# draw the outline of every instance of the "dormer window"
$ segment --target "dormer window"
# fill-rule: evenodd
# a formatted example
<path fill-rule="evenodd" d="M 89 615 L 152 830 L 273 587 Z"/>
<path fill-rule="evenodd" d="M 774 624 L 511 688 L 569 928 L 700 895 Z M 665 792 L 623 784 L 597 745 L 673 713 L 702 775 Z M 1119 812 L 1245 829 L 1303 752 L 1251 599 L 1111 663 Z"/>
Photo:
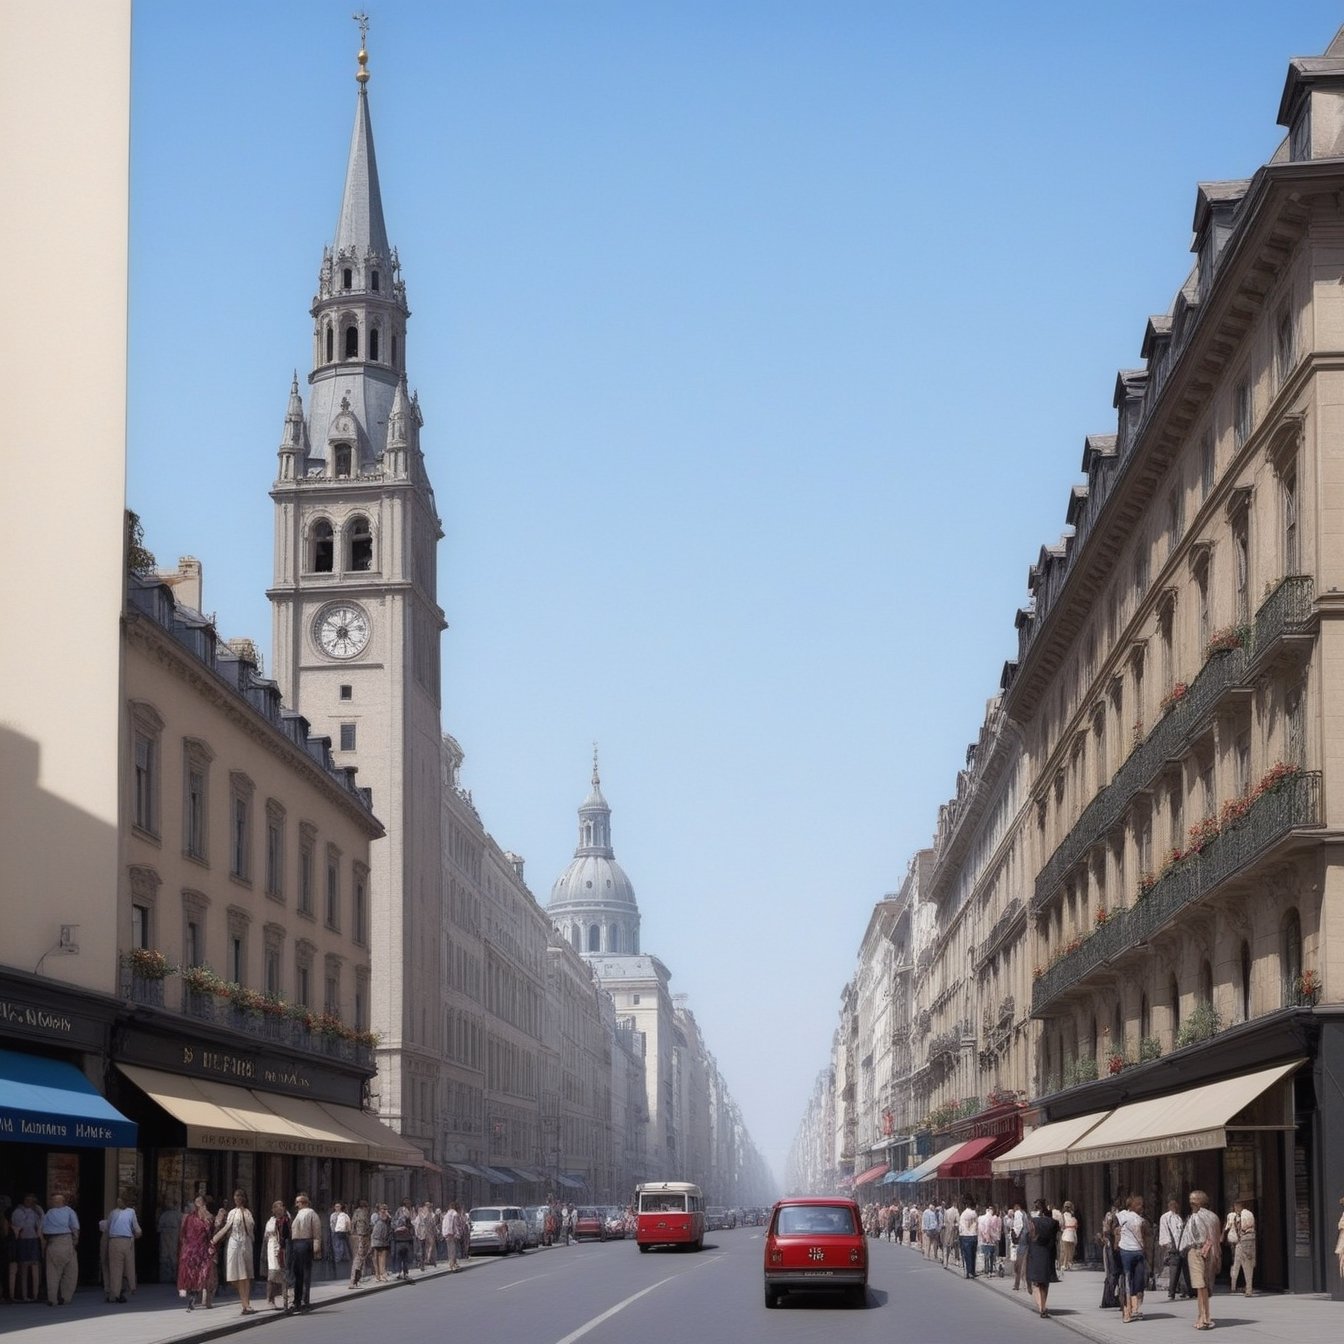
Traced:
<path fill-rule="evenodd" d="M 374 270 L 371 274 L 370 281 L 370 288 L 375 292 L 380 291 L 380 276 L 378 271 Z"/>
<path fill-rule="evenodd" d="M 1311 159 L 1311 136 L 1310 99 L 1304 99 L 1300 110 L 1291 127 L 1290 136 L 1290 160 L 1295 161 L 1303 161 Z"/>
<path fill-rule="evenodd" d="M 352 473 L 352 450 L 349 444 L 336 444 L 333 453 L 333 475 L 338 478 L 345 479 L 350 477 Z"/>
<path fill-rule="evenodd" d="M 342 283 L 343 289 L 349 291 L 352 287 L 353 277 L 351 268 L 344 268 L 342 274 Z"/>
<path fill-rule="evenodd" d="M 358 328 L 352 324 L 345 329 L 344 340 L 344 359 L 358 359 Z"/>

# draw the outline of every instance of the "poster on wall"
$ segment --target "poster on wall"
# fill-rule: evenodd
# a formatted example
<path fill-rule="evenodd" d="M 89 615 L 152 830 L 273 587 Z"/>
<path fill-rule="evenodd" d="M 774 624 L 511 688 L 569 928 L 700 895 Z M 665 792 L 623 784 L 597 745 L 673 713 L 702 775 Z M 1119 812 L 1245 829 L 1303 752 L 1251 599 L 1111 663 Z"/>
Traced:
<path fill-rule="evenodd" d="M 49 1153 L 47 1160 L 46 1198 L 49 1204 L 54 1195 L 63 1195 L 67 1204 L 73 1206 L 78 1203 L 79 1187 L 79 1157 L 72 1153 Z"/>

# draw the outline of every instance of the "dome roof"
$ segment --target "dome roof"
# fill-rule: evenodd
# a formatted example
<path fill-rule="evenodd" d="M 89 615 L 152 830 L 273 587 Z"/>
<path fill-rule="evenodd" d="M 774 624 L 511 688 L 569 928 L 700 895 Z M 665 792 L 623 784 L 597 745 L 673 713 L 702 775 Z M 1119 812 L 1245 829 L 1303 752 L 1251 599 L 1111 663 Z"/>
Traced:
<path fill-rule="evenodd" d="M 548 908 L 552 911 L 568 906 L 600 907 L 605 906 L 619 906 L 628 910 L 637 908 L 633 885 L 615 858 L 600 854 L 584 853 L 575 856 L 553 887 Z"/>

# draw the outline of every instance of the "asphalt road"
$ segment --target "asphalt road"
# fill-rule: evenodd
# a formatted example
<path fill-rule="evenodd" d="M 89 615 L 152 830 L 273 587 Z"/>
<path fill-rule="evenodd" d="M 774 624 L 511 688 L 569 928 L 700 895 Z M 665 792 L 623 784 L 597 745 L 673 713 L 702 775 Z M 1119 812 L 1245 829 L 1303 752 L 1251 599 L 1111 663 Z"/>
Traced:
<path fill-rule="evenodd" d="M 488 1344 L 717 1344 L 721 1341 L 883 1341 L 898 1339 L 934 1342 L 992 1338 L 999 1344 L 1042 1339 L 1077 1339 L 1057 1325 L 1012 1308 L 998 1295 L 937 1267 L 906 1248 L 871 1243 L 868 1303 L 861 1311 L 823 1294 L 789 1294 L 779 1309 L 766 1311 L 761 1287 L 762 1229 L 744 1228 L 711 1234 L 700 1254 L 658 1249 L 641 1255 L 632 1241 L 591 1243 L 509 1257 L 463 1274 L 424 1281 L 407 1290 L 355 1299 L 284 1322 L 285 1343 L 330 1344 L 332 1340 L 468 1338 Z"/>

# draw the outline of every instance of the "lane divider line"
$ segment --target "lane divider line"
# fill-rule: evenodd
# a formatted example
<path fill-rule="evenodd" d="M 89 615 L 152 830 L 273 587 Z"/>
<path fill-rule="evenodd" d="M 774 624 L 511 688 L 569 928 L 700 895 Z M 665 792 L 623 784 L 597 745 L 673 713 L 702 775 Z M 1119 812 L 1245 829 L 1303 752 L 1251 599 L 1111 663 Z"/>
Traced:
<path fill-rule="evenodd" d="M 556 1344 L 573 1344 L 598 1326 L 661 1286 L 683 1276 L 687 1272 L 701 1266 L 695 1265 L 688 1270 L 672 1274 L 632 1295 L 593 1318 L 556 1342 Z M 701 1261 L 700 1264 L 713 1263 L 713 1261 Z M 715 1261 L 723 1256 L 715 1256 Z"/>

